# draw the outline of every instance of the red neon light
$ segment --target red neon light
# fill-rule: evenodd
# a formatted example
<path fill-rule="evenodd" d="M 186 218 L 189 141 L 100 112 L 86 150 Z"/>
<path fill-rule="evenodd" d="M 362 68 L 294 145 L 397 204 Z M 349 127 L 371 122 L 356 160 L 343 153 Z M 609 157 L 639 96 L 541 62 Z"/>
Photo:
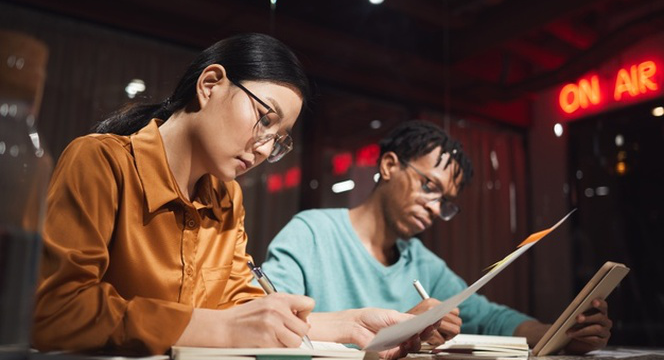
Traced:
<path fill-rule="evenodd" d="M 368 166 L 372 167 L 376 165 L 380 152 L 380 147 L 376 144 L 370 144 L 359 149 L 356 153 L 356 162 L 357 166 Z"/>
<path fill-rule="evenodd" d="M 332 157 L 333 173 L 335 175 L 341 175 L 345 174 L 349 170 L 353 163 L 352 153 L 348 152 L 343 152 Z"/>
<path fill-rule="evenodd" d="M 609 101 L 625 101 L 628 97 L 633 98 L 649 92 L 653 92 L 661 89 L 657 83 L 657 67 L 655 61 L 645 61 L 638 64 L 632 65 L 628 67 L 619 69 L 616 75 L 613 90 L 613 100 L 610 96 L 608 91 L 603 91 L 602 87 L 607 84 L 600 84 L 599 76 L 595 75 L 585 78 L 580 79 L 577 83 L 569 83 L 564 85 L 559 94 L 558 100 L 560 108 L 566 113 L 571 114 L 581 109 L 587 109 L 594 106 L 600 105 L 604 102 Z"/>
<path fill-rule="evenodd" d="M 296 187 L 300 184 L 301 178 L 301 171 L 299 167 L 293 167 L 289 169 L 288 169 L 284 177 L 284 182 L 285 188 L 292 188 Z"/>
<path fill-rule="evenodd" d="M 282 175 L 280 174 L 270 174 L 267 178 L 267 189 L 269 193 L 274 193 L 279 191 L 282 190 L 283 186 L 283 182 Z"/>
<path fill-rule="evenodd" d="M 646 61 L 638 65 L 631 65 L 629 73 L 625 68 L 620 69 L 616 77 L 616 81 L 614 94 L 614 98 L 616 101 L 620 101 L 624 93 L 626 93 L 633 97 L 645 93 L 649 90 L 654 91 L 658 90 L 658 85 L 654 82 L 652 80 L 656 73 L 656 64 L 652 61 Z"/>
<path fill-rule="evenodd" d="M 586 79 L 581 79 L 578 84 L 571 83 L 564 86 L 559 95 L 559 103 L 561 108 L 568 113 L 572 113 L 580 108 L 587 109 L 591 104 L 596 105 L 601 101 L 599 79 L 597 75 L 593 75 L 589 81 Z"/>

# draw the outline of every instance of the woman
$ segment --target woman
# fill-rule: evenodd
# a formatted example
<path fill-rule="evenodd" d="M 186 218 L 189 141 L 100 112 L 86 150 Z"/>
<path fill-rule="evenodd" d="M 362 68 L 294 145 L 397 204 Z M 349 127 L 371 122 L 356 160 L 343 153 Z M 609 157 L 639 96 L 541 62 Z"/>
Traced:
<path fill-rule="evenodd" d="M 99 123 L 94 134 L 75 139 L 64 151 L 55 170 L 48 193 L 43 256 L 35 309 L 34 346 L 40 350 L 104 350 L 116 353 L 163 354 L 173 345 L 232 347 L 297 347 L 310 328 L 307 317 L 315 304 L 311 298 L 277 293 L 263 298 L 263 291 L 250 285 L 251 275 L 247 267 L 246 240 L 241 190 L 234 179 L 266 160 L 276 162 L 293 147 L 289 134 L 309 95 L 307 78 L 294 54 L 275 38 L 259 34 L 244 34 L 223 40 L 206 49 L 193 61 L 171 96 L 161 104 L 133 107 Z M 333 317 L 323 313 L 313 320 L 312 339 L 352 342 L 362 345 L 380 328 L 408 317 L 404 314 L 367 308 Z M 391 353 L 395 354 L 419 342 L 415 339 Z"/>

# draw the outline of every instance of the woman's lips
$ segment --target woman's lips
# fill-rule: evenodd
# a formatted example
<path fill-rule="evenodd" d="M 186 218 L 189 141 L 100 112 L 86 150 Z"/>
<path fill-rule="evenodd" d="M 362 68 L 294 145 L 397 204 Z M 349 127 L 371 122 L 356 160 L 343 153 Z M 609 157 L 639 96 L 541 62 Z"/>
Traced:
<path fill-rule="evenodd" d="M 250 161 L 242 159 L 242 158 L 237 157 L 236 159 L 239 160 L 240 165 L 242 169 L 242 170 L 246 170 L 250 168 L 252 165 L 252 163 Z"/>

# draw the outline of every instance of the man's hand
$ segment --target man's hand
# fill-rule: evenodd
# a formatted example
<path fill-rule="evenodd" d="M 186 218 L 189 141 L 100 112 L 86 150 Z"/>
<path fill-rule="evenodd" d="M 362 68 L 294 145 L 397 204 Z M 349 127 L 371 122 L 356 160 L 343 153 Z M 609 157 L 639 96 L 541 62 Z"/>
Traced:
<path fill-rule="evenodd" d="M 423 338 L 423 340 L 428 342 L 429 344 L 437 346 L 452 338 L 460 333 L 462 322 L 462 320 L 459 316 L 459 309 L 457 307 L 441 319 L 439 327 L 433 332 L 429 338 Z M 408 313 L 417 315 L 426 311 L 440 304 L 440 300 L 429 298 L 424 300 L 408 311 Z"/>
<path fill-rule="evenodd" d="M 397 311 L 375 308 L 363 308 L 335 312 L 319 313 L 312 313 L 309 319 L 312 326 L 310 336 L 313 340 L 330 341 L 355 344 L 362 348 L 368 345 L 380 329 L 411 319 L 415 315 L 402 313 Z M 425 329 L 422 333 L 412 336 L 398 347 L 378 353 L 383 358 L 394 359 L 406 356 L 410 352 L 415 352 L 419 351 L 422 339 L 429 338 L 434 329 L 441 325 L 437 323 Z"/>
<path fill-rule="evenodd" d="M 394 310 L 389 310 L 374 308 L 364 308 L 357 311 L 356 318 L 357 330 L 355 334 L 356 343 L 364 348 L 375 336 L 380 329 L 411 319 L 414 315 L 402 313 Z M 429 338 L 435 327 L 431 325 L 420 334 L 415 335 L 396 348 L 384 351 L 378 354 L 383 358 L 388 359 L 397 359 L 405 356 L 410 352 L 419 352 L 422 339 Z"/>
<path fill-rule="evenodd" d="M 577 316 L 575 325 L 567 331 L 567 336 L 572 339 L 564 349 L 565 352 L 571 354 L 583 354 L 593 350 L 600 349 L 606 345 L 610 336 L 610 330 L 612 326 L 612 321 L 607 317 L 608 307 L 606 301 L 599 299 L 595 299 L 592 304 L 593 308 Z M 521 323 L 514 332 L 513 336 L 523 336 L 527 338 L 529 346 L 534 347 L 537 343 L 551 326 L 535 321 L 529 320 Z"/>
<path fill-rule="evenodd" d="M 577 316 L 575 325 L 567 331 L 567 335 L 572 339 L 569 344 L 565 347 L 565 352 L 572 354 L 582 354 L 605 347 L 607 344 L 611 334 L 612 322 L 608 317 L 608 305 L 606 301 L 601 299 L 595 299 L 592 303 L 593 308 Z"/>

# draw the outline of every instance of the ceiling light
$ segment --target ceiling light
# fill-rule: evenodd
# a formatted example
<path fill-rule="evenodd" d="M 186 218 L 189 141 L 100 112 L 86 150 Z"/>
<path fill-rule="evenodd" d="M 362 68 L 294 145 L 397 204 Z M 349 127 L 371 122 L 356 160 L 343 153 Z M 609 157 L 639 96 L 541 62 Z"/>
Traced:
<path fill-rule="evenodd" d="M 348 191 L 354 189 L 355 185 L 353 180 L 346 180 L 333 184 L 332 187 L 332 191 L 335 193 L 340 193 Z"/>
<path fill-rule="evenodd" d="M 134 79 L 129 82 L 130 83 L 126 86 L 125 91 L 128 97 L 132 99 L 138 94 L 143 92 L 146 88 L 144 81 L 140 79 Z"/>
<path fill-rule="evenodd" d="M 595 189 L 595 194 L 598 196 L 605 196 L 609 194 L 609 187 L 607 186 L 600 186 Z"/>
<path fill-rule="evenodd" d="M 312 179 L 309 184 L 311 189 L 315 189 L 314 190 L 318 188 L 319 184 L 317 180 L 316 179 Z"/>
<path fill-rule="evenodd" d="M 369 0 L 370 3 L 376 5 L 383 3 L 383 0 Z"/>
<path fill-rule="evenodd" d="M 563 128 L 561 124 L 560 123 L 556 123 L 554 126 L 554 133 L 556 136 L 557 137 L 561 137 L 563 133 Z"/>
<path fill-rule="evenodd" d="M 497 154 L 493 149 L 490 153 L 490 158 L 493 169 L 496 170 L 499 168 L 499 164 Z"/>

